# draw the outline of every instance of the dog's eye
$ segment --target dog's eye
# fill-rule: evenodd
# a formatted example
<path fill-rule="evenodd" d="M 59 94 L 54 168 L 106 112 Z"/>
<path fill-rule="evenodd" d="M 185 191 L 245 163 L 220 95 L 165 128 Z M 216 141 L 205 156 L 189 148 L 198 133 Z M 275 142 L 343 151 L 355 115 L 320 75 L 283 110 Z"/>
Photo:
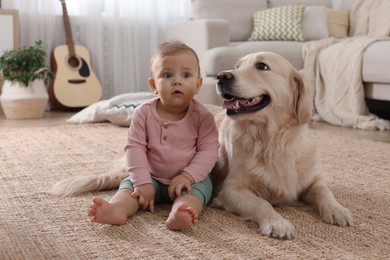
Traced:
<path fill-rule="evenodd" d="M 258 62 L 257 64 L 256 62 L 256 66 L 255 64 L 257 70 L 268 70 L 270 69 L 268 65 L 262 62 Z"/>

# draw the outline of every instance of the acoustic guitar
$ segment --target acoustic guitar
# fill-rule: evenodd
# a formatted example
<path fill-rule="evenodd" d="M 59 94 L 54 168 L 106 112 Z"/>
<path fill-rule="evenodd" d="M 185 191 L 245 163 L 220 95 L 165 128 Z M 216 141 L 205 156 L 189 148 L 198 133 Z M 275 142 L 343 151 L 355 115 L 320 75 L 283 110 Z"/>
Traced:
<path fill-rule="evenodd" d="M 90 62 L 90 55 L 88 50 L 86 47 L 79 45 L 74 45 L 73 42 L 71 28 L 67 11 L 65 0 L 60 0 L 62 5 L 63 13 L 63 20 L 65 29 L 67 45 L 61 45 L 55 48 L 51 54 L 51 65 L 52 69 L 55 74 L 54 80 L 51 81 L 49 88 L 49 95 L 51 103 L 54 108 L 69 110 L 80 109 L 96 102 L 100 100 L 102 95 L 102 89 L 99 81 L 91 67 Z"/>

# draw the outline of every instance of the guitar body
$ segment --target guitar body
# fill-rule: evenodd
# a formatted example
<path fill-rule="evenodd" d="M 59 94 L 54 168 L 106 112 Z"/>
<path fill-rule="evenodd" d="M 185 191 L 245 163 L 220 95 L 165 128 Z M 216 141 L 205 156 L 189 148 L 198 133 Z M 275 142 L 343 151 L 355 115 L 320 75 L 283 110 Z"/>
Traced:
<path fill-rule="evenodd" d="M 49 95 L 53 106 L 58 109 L 79 109 L 87 106 L 99 101 L 102 96 L 102 89 L 98 79 L 91 68 L 89 51 L 83 46 L 77 45 L 74 46 L 76 56 L 70 56 L 68 46 L 66 45 L 60 45 L 53 50 L 51 57 L 51 65 L 56 77 L 51 83 L 49 89 Z"/>

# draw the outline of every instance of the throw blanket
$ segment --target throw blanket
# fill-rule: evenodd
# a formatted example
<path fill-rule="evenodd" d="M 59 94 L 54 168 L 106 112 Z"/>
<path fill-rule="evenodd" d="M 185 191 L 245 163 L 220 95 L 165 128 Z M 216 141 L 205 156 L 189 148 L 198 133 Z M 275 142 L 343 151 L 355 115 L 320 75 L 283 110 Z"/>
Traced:
<path fill-rule="evenodd" d="M 364 89 L 362 79 L 362 64 L 363 54 L 366 48 L 374 42 L 382 40 L 389 40 L 390 31 L 390 20 L 383 10 L 390 10 L 390 1 L 384 0 L 356 0 L 350 14 L 351 20 L 351 26 L 350 30 L 353 37 L 345 39 L 340 39 L 330 38 L 306 43 L 303 47 L 304 67 L 303 72 L 305 76 L 307 84 L 312 93 L 316 111 L 321 119 L 332 124 L 363 129 L 372 129 L 386 130 L 390 129 L 390 121 L 378 118 L 369 112 L 366 106 L 364 96 Z M 377 28 L 380 21 L 383 26 Z M 356 19 L 358 14 L 361 19 Z M 362 21 L 365 22 L 363 27 Z"/>

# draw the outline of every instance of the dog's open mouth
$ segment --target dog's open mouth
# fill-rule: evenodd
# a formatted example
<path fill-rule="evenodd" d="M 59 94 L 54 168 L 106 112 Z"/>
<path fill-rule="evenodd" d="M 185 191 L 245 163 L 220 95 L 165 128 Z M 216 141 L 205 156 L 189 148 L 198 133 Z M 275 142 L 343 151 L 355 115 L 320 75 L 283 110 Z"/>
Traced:
<path fill-rule="evenodd" d="M 252 98 L 242 98 L 229 95 L 230 94 L 225 94 L 223 97 L 226 99 L 223 104 L 223 108 L 227 109 L 227 115 L 231 116 L 236 115 L 255 112 L 264 108 L 270 103 L 270 96 L 265 94 Z"/>

